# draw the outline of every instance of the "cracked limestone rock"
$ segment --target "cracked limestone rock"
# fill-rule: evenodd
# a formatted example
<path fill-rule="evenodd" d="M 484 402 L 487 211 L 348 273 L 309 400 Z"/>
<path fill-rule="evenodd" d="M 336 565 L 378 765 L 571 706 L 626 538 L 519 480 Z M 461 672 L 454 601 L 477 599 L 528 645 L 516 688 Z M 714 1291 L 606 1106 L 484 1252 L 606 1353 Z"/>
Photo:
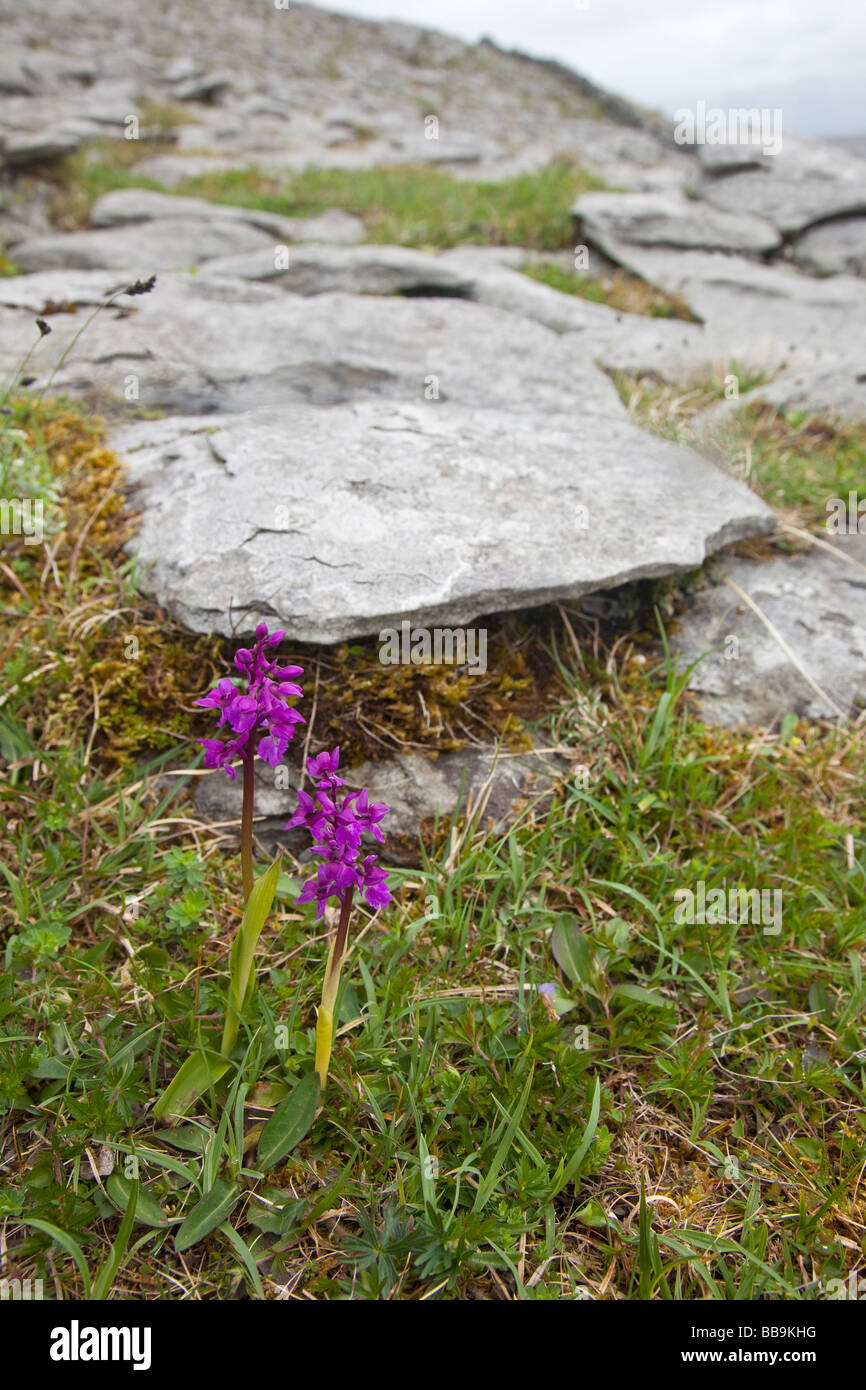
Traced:
<path fill-rule="evenodd" d="M 285 405 L 226 418 L 179 418 L 131 425 L 115 441 L 127 461 L 142 524 L 131 545 L 141 565 L 141 584 L 193 631 L 243 632 L 263 618 L 277 624 L 296 640 L 331 643 L 398 625 L 404 619 L 447 626 L 469 623 L 481 614 L 542 604 L 641 578 L 694 569 L 718 546 L 773 527 L 772 513 L 754 494 L 697 454 L 642 432 L 620 413 L 543 415 L 430 403 L 413 406 L 369 401 L 327 408 Z"/>

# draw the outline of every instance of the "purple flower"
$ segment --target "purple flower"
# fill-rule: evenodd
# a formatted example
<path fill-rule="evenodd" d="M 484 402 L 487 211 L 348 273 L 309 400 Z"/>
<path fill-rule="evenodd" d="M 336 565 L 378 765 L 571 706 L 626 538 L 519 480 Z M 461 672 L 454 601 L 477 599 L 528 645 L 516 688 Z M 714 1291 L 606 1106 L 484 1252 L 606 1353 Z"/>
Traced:
<path fill-rule="evenodd" d="M 324 751 L 306 762 L 309 776 L 315 781 L 317 786 L 324 790 L 334 790 L 338 786 L 344 785 L 344 781 L 336 775 L 339 763 L 339 745 L 330 752 Z"/>
<path fill-rule="evenodd" d="M 357 871 L 358 884 L 368 904 L 376 908 L 384 908 L 391 900 L 391 895 L 387 886 L 387 873 L 379 866 L 375 854 L 366 857 Z"/>
<path fill-rule="evenodd" d="M 287 703 L 290 698 L 301 698 L 303 691 L 293 678 L 303 674 L 303 667 L 281 666 L 267 658 L 265 650 L 277 647 L 286 635 L 281 629 L 270 634 L 266 624 L 260 623 L 256 629 L 254 648 L 241 648 L 234 655 L 234 665 L 247 684 L 245 693 L 232 679 L 222 678 L 206 696 L 195 702 L 197 706 L 220 710 L 218 727 L 227 724 L 237 737 L 223 742 L 212 739 L 199 740 L 205 751 L 205 767 L 223 768 L 230 777 L 235 778 L 235 769 L 227 765 L 238 756 L 247 756 L 253 751 L 274 767 L 282 761 L 296 724 L 305 722 L 299 712 Z M 255 740 L 255 749 L 251 749 L 251 740 Z"/>
<path fill-rule="evenodd" d="M 298 794 L 299 805 L 293 816 L 284 828 L 288 830 L 298 826 L 303 826 L 311 831 L 314 836 L 318 834 L 326 819 L 325 811 L 318 807 L 314 799 L 305 792 L 299 789 Z"/>
<path fill-rule="evenodd" d="M 378 824 L 389 810 L 383 803 L 370 803 L 367 789 L 337 797 L 335 790 L 346 783 L 338 776 L 339 748 L 307 760 L 307 768 L 315 783 L 315 796 L 299 789 L 298 808 L 284 829 L 302 826 L 310 831 L 314 844 L 313 852 L 325 861 L 318 865 L 315 879 L 307 882 L 295 904 L 317 902 L 317 917 L 323 916 L 326 902 L 332 897 L 345 902 L 347 893 L 357 889 L 372 908 L 386 907 L 391 900 L 386 871 L 379 866 L 375 855 L 369 855 L 359 862 L 363 832 L 370 831 L 381 843 L 383 836 Z"/>
<path fill-rule="evenodd" d="M 355 798 L 354 812 L 356 821 L 364 830 L 368 830 L 380 842 L 384 842 L 383 834 L 378 827 L 378 823 L 388 812 L 389 808 L 383 803 L 376 803 L 368 804 L 368 792 L 366 787 L 359 792 L 349 794 Z"/>

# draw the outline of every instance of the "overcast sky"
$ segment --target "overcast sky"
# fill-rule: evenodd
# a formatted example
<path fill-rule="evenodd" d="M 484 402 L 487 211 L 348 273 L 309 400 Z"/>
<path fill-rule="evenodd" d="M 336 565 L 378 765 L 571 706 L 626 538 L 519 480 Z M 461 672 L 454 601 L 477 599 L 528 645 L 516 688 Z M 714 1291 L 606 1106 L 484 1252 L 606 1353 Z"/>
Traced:
<path fill-rule="evenodd" d="M 782 108 L 784 128 L 793 133 L 820 135 L 866 134 L 866 0 L 335 0 L 319 7 L 371 18 L 391 18 L 451 33 L 473 42 L 486 34 L 503 46 L 561 60 L 605 88 L 670 114 L 704 99 L 708 106 Z"/>

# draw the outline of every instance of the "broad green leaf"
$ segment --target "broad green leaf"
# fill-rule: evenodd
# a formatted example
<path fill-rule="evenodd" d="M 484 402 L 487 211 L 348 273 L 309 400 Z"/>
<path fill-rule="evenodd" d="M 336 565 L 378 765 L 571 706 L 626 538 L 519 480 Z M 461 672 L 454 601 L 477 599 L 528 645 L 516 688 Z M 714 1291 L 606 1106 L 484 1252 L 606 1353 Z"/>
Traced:
<path fill-rule="evenodd" d="M 796 729 L 798 721 L 798 717 L 795 713 L 788 712 L 783 717 L 780 724 L 779 737 L 781 742 L 786 745 L 790 743 Z"/>
<path fill-rule="evenodd" d="M 269 1109 L 278 1105 L 289 1093 L 289 1088 L 285 1083 L 277 1081 L 260 1081 L 253 1088 L 246 1102 L 247 1106 L 252 1106 Z"/>
<path fill-rule="evenodd" d="M 38 1061 L 34 1067 L 27 1074 L 38 1079 L 65 1079 L 71 1066 L 54 1057 L 44 1057 Z"/>
<path fill-rule="evenodd" d="M 262 1171 L 267 1171 L 279 1162 L 305 1137 L 312 1125 L 319 1099 L 320 1084 L 317 1072 L 311 1072 L 303 1077 L 285 1099 L 279 1105 L 265 1125 L 258 1146 L 257 1162 Z"/>
<path fill-rule="evenodd" d="M 435 1183 L 433 1177 L 428 1146 L 422 1131 L 419 1126 L 418 1131 L 418 1160 L 420 1167 L 422 1194 L 425 1205 L 433 1211 L 436 1211 Z"/>
<path fill-rule="evenodd" d="M 578 922 L 572 918 L 561 916 L 557 922 L 552 935 L 552 949 L 555 958 L 560 967 L 575 984 L 588 980 L 592 967 L 592 950 Z"/>
<path fill-rule="evenodd" d="M 169 1219 L 161 1207 L 145 1188 L 140 1187 L 135 1210 L 135 1219 L 137 1223 L 154 1227 L 163 1227 L 169 1224 Z M 132 1181 L 115 1172 L 105 1181 L 105 1189 L 111 1201 L 123 1212 L 127 1209 L 130 1197 Z"/>
<path fill-rule="evenodd" d="M 242 1012 L 254 989 L 255 979 L 253 968 L 256 945 L 272 905 L 280 871 L 281 861 L 278 857 L 263 876 L 255 882 L 245 909 L 243 920 L 230 955 L 230 976 L 227 1008 L 221 1050 L 224 1057 L 229 1055 L 237 1039 Z"/>
<path fill-rule="evenodd" d="M 197 1124 L 191 1123 L 168 1129 L 162 1129 L 154 1132 L 153 1138 L 165 1142 L 182 1151 L 196 1154 L 202 1156 L 211 1140 L 213 1132 L 210 1128 L 201 1127 Z"/>
<path fill-rule="evenodd" d="M 183 1116 L 195 1101 L 224 1075 L 231 1065 L 224 1057 L 210 1050 L 205 1049 L 190 1055 L 182 1065 L 173 1079 L 153 1108 L 153 1116 L 160 1119 Z"/>
<path fill-rule="evenodd" d="M 616 986 L 612 993 L 611 997 L 622 997 L 644 1003 L 653 1007 L 665 1007 L 668 1003 L 664 996 L 654 991 L 635 985 L 626 983 Z"/>
<path fill-rule="evenodd" d="M 236 1205 L 241 1195 L 238 1185 L 223 1179 L 217 1179 L 211 1189 L 190 1211 L 175 1234 L 175 1251 L 181 1253 L 203 1239 L 224 1222 Z"/>

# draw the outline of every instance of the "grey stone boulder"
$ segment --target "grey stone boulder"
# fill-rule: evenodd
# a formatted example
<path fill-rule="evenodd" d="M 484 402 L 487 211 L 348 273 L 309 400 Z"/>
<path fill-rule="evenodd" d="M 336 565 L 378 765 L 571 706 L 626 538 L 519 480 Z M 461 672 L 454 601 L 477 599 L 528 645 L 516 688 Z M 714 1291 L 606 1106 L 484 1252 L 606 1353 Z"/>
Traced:
<path fill-rule="evenodd" d="M 114 268 L 136 274 L 184 269 L 218 257 L 241 252 L 273 248 L 273 237 L 239 219 L 213 218 L 208 220 L 193 218 L 173 218 L 102 229 L 34 238 L 16 244 L 15 261 L 25 271 L 33 272 L 59 268 L 82 269 Z"/>
<path fill-rule="evenodd" d="M 810 228 L 795 241 L 793 256 L 796 263 L 823 275 L 843 273 L 853 275 L 866 276 L 866 216 L 839 219 Z"/>
<path fill-rule="evenodd" d="M 89 271 L 73 272 L 56 270 L 36 274 L 0 277 L 0 306 L 8 310 L 21 310 L 21 317 L 16 324 L 8 314 L 0 324 L 0 352 L 11 352 L 13 342 L 27 326 L 27 317 L 43 316 L 46 312 L 46 305 L 77 306 L 82 310 L 92 308 L 105 302 L 121 286 L 115 273 L 103 271 Z M 47 350 L 50 339 L 42 344 Z M 58 328 L 58 320 L 54 321 L 54 328 Z M 64 311 L 63 321 L 68 317 Z"/>
<path fill-rule="evenodd" d="M 508 261 L 519 263 L 528 258 L 526 252 L 512 248 L 509 256 L 503 248 L 458 248 L 435 255 L 402 247 L 372 245 L 349 249 L 324 245 L 316 248 L 291 249 L 288 268 L 278 267 L 272 250 L 212 260 L 207 267 L 207 274 L 273 284 L 297 295 L 310 296 L 342 291 L 363 294 L 462 298 L 541 324 L 555 332 L 592 332 L 598 344 L 611 335 L 624 316 L 610 307 L 559 292 L 513 269 Z"/>
<path fill-rule="evenodd" d="M 154 292 L 130 303 L 131 313 L 98 315 L 57 373 L 55 388 L 80 393 L 94 390 L 120 397 L 128 374 L 135 373 L 142 405 L 187 413 L 239 411 L 288 402 L 324 405 L 370 398 L 428 403 L 431 409 L 449 403 L 534 415 L 576 407 L 586 422 L 596 413 L 621 415 L 622 408 L 612 382 L 593 362 L 600 343 L 586 334 L 560 336 L 531 321 L 451 297 L 439 299 L 327 293 L 307 299 L 271 285 L 210 274 L 205 266 L 195 275 L 162 276 Z M 22 340 L 29 342 L 32 328 L 23 307 L 39 298 L 26 285 L 42 275 L 0 282 L 0 290 L 22 303 L 22 313 L 0 315 L 0 369 L 9 370 L 20 360 Z M 35 372 L 49 372 L 83 324 L 87 310 L 58 316 L 31 364 Z M 94 287 L 123 288 L 130 276 L 91 273 Z M 85 271 L 69 278 L 82 283 Z"/>
<path fill-rule="evenodd" d="M 40 84 L 38 76 L 29 68 L 27 60 L 28 55 L 23 52 L 15 53 L 9 52 L 0 56 L 0 96 L 31 96 L 39 90 Z"/>
<path fill-rule="evenodd" d="M 128 188 L 110 191 L 95 202 L 90 213 L 90 223 L 93 228 L 109 228 L 174 219 L 202 221 L 224 220 L 249 224 L 279 235 L 287 231 L 292 225 L 291 219 L 282 218 L 277 215 L 210 201 L 204 198 L 186 197 L 145 189 Z"/>
<path fill-rule="evenodd" d="M 140 530 L 131 543 L 145 589 L 194 632 L 245 630 L 263 618 L 275 621 L 297 640 L 331 643 L 397 626 L 405 619 L 448 626 L 467 624 L 481 614 L 541 604 L 647 577 L 694 569 L 718 546 L 774 527 L 773 514 L 755 495 L 696 454 L 639 431 L 622 412 L 582 415 L 578 399 L 570 415 L 426 403 L 414 406 L 372 402 L 328 408 L 284 406 L 226 418 L 175 418 L 132 425 L 119 431 L 114 444 L 128 464 L 134 502 L 141 510 Z"/>
<path fill-rule="evenodd" d="M 788 712 L 814 719 L 853 715 L 866 706 L 866 534 L 834 538 L 836 556 L 820 548 L 762 563 L 739 559 L 726 561 L 722 569 L 758 606 L 827 698 L 819 695 L 756 613 L 725 582 L 715 583 L 699 595 L 682 620 L 675 642 L 684 665 L 711 651 L 694 672 L 689 686 L 699 699 L 703 719 L 730 727 L 743 725 L 776 726 Z"/>
<path fill-rule="evenodd" d="M 351 244 L 360 240 L 365 233 L 362 220 L 335 208 L 315 217 L 302 219 L 195 198 L 141 189 L 120 189 L 106 194 L 96 201 L 90 213 L 91 226 L 95 228 L 110 228 L 173 219 L 211 221 L 226 221 L 245 224 L 270 234 L 276 242 L 319 240 Z"/>
<path fill-rule="evenodd" d="M 862 362 L 866 348 L 866 287 L 862 279 L 842 275 L 820 278 L 800 273 L 792 266 L 778 262 L 767 266 L 740 256 L 608 243 L 610 254 L 626 268 L 669 293 L 681 296 L 701 321 L 698 334 L 675 331 L 691 329 L 692 325 L 676 324 L 665 350 L 670 366 L 695 367 L 695 357 L 706 362 L 738 360 L 771 373 L 795 364 L 820 362 L 823 356 L 835 362 L 841 354 Z M 605 361 L 614 361 L 622 355 L 617 344 L 612 354 L 605 350 Z M 677 340 L 688 345 L 678 357 Z M 648 359 L 643 365 L 656 365 Z"/>
<path fill-rule="evenodd" d="M 747 255 L 760 256 L 773 251 L 781 245 L 781 238 L 775 228 L 764 219 L 747 213 L 721 212 L 697 201 L 673 194 L 655 193 L 613 193 L 589 192 L 581 196 L 572 208 L 578 241 L 585 239 L 610 255 L 610 248 L 624 242 L 631 245 L 732 252 Z"/>
<path fill-rule="evenodd" d="M 175 85 L 173 94 L 178 100 L 186 102 L 206 102 L 213 103 L 222 100 L 232 87 L 232 74 L 225 70 L 221 70 L 193 76 Z"/>
<path fill-rule="evenodd" d="M 692 184 L 692 191 L 715 208 L 739 216 L 751 214 L 769 221 L 785 236 L 796 234 L 813 224 L 832 218 L 866 214 L 866 161 L 838 146 L 785 136 L 781 152 L 767 158 L 763 169 L 737 172 L 723 178 L 705 174 Z"/>
<path fill-rule="evenodd" d="M 0 137 L 0 162 L 13 169 L 24 169 L 38 164 L 54 162 L 74 152 L 82 142 L 82 136 L 68 129 L 48 129 L 22 132 L 9 132 Z"/>
<path fill-rule="evenodd" d="M 758 145 L 747 143 L 730 143 L 708 144 L 696 145 L 698 160 L 702 170 L 715 177 L 724 177 L 732 173 L 755 169 L 766 169 L 772 156 L 765 155 L 762 148 Z"/>
<path fill-rule="evenodd" d="M 295 294 L 308 296 L 339 291 L 380 295 L 402 293 L 451 295 L 468 298 L 472 281 L 433 255 L 397 246 L 338 247 L 322 245 L 301 247 L 290 252 L 288 268 L 277 267 L 273 249 L 214 260 L 209 267 L 209 274 L 274 283 Z"/>

